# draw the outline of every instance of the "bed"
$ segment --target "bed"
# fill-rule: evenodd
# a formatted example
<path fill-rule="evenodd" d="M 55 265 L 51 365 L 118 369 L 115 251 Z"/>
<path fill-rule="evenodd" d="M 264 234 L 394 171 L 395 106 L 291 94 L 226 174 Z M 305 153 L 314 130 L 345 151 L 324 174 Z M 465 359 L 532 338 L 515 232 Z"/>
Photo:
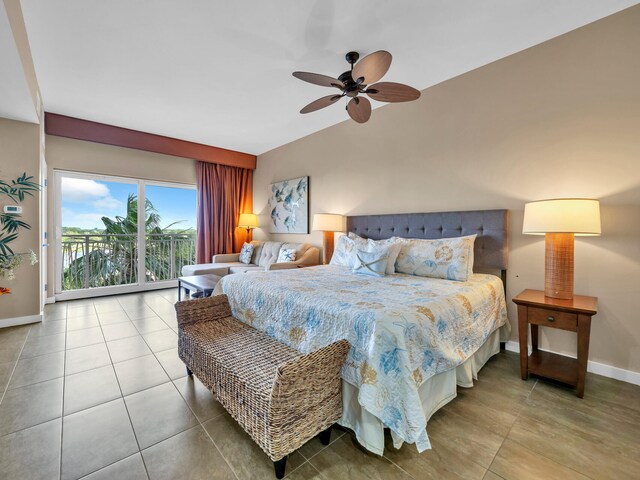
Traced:
<path fill-rule="evenodd" d="M 455 397 L 457 385 L 470 387 L 479 370 L 490 357 L 499 351 L 501 341 L 506 341 L 509 333 L 503 282 L 500 277 L 487 273 L 474 273 L 467 283 L 399 274 L 379 278 L 353 274 L 348 267 L 327 265 L 300 269 L 226 276 L 220 281 L 214 294 L 228 294 L 234 316 L 306 354 L 341 338 L 348 339 L 352 347 L 343 368 L 343 416 L 340 423 L 354 431 L 359 442 L 370 451 L 382 455 L 384 448 L 384 429 L 389 427 L 396 449 L 404 442 L 415 444 L 419 451 L 430 448 L 426 423 L 434 412 Z M 443 238 L 477 234 L 474 251 L 474 272 L 496 270 L 504 280 L 507 266 L 508 210 L 483 211 L 347 217 L 347 230 L 375 240 L 399 236 L 413 238 Z"/>

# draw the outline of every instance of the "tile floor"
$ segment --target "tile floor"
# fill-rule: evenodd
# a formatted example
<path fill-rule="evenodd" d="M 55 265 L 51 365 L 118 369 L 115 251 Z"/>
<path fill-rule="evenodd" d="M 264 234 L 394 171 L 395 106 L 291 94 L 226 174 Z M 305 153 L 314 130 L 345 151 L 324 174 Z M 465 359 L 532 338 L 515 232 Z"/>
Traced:
<path fill-rule="evenodd" d="M 272 463 L 228 415 L 196 379 L 187 377 L 176 349 L 175 290 L 161 291 L 47 305 L 42 324 L 0 329 L 0 478 L 5 479 L 273 479 Z M 584 400 L 577 399 L 571 390 L 539 380 L 522 381 L 519 377 L 517 355 L 502 351 L 485 366 L 474 389 L 460 389 L 458 397 L 434 415 L 427 428 L 434 449 L 420 454 L 410 445 L 395 451 L 389 438 L 384 458 L 365 453 L 355 445 L 351 433 L 334 430 L 331 444 L 324 448 L 316 438 L 289 457 L 287 468 L 288 479 L 492 479 L 609 479 L 640 478 L 640 387 L 589 374 Z"/>

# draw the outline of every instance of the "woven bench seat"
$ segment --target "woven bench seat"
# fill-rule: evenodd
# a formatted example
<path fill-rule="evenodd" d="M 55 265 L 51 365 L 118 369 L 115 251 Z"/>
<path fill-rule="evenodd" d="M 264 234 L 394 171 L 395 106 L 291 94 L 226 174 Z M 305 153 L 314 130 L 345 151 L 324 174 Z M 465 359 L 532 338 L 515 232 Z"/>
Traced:
<path fill-rule="evenodd" d="M 320 432 L 323 443 L 328 442 L 331 426 L 342 416 L 341 379 L 340 372 L 350 347 L 345 339 L 305 355 L 233 317 L 227 297 L 219 296 L 176 303 L 179 332 L 179 355 L 187 367 L 188 373 L 194 373 L 229 413 L 274 462 L 277 478 L 283 478 L 287 456 Z"/>

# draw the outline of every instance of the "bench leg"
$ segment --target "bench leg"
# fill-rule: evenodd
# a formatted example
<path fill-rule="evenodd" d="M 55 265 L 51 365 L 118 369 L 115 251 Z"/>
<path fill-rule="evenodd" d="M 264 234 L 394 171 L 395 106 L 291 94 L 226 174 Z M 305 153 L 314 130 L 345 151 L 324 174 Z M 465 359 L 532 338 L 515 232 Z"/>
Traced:
<path fill-rule="evenodd" d="M 318 434 L 320 440 L 323 445 L 329 445 L 331 436 L 332 426 L 330 426 L 330 427 Z"/>
<path fill-rule="evenodd" d="M 193 373 L 187 365 L 186 369 L 187 373 L 188 376 L 192 376 L 193 374 Z"/>
<path fill-rule="evenodd" d="M 287 455 L 281 459 L 272 463 L 274 463 L 275 475 L 277 479 L 281 479 L 284 477 L 285 473 L 287 459 Z"/>

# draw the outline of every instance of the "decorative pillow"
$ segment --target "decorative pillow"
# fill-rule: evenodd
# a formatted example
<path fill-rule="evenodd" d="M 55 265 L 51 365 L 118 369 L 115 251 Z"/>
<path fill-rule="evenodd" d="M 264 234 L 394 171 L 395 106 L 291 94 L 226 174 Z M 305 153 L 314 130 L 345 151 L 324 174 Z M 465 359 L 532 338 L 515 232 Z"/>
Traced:
<path fill-rule="evenodd" d="M 427 240 L 419 239 L 399 239 L 401 247 L 395 266 L 397 272 L 427 277 L 440 278 L 458 281 L 467 281 L 472 273 L 474 258 L 474 243 L 477 235 L 471 235 L 462 237 Z"/>
<path fill-rule="evenodd" d="M 281 247 L 279 251 L 279 253 L 276 264 L 277 263 L 286 262 L 291 262 L 295 261 L 296 257 L 296 249 L 294 248 L 289 248 Z"/>
<path fill-rule="evenodd" d="M 242 247 L 239 257 L 239 261 L 244 264 L 250 264 L 254 250 L 254 245 L 250 243 L 245 242 Z"/>
<path fill-rule="evenodd" d="M 386 270 L 386 274 L 395 274 L 395 264 L 401 249 L 402 245 L 397 237 L 376 241 L 368 238 L 366 251 L 373 252 L 382 248 L 388 249 L 389 255 Z"/>
<path fill-rule="evenodd" d="M 368 239 L 362 237 L 352 232 L 348 232 L 348 238 L 352 240 L 354 243 L 357 249 L 366 250 L 368 241 Z"/>
<path fill-rule="evenodd" d="M 353 273 L 376 276 L 381 277 L 385 276 L 385 273 L 389 256 L 388 249 L 380 249 L 375 252 L 370 252 L 362 250 L 357 250 L 355 257 L 355 263 L 352 269 Z"/>
<path fill-rule="evenodd" d="M 330 262 L 331 265 L 353 267 L 354 263 L 356 248 L 354 241 L 345 235 L 340 235 L 335 244 L 333 255 Z"/>

